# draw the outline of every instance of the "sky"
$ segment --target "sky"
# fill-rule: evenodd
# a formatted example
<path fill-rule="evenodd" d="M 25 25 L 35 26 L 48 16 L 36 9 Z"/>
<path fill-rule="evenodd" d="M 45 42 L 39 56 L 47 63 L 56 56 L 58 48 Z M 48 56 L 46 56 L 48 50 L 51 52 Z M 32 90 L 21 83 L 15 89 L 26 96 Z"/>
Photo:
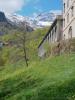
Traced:
<path fill-rule="evenodd" d="M 61 1 L 63 0 L 0 0 L 0 11 L 2 11 L 6 13 L 13 13 L 11 14 L 15 13 L 25 16 L 30 16 L 38 14 L 36 13 L 46 12 L 50 12 L 51 11 L 56 12 L 60 12 L 60 11 L 62 8 L 62 2 Z"/>

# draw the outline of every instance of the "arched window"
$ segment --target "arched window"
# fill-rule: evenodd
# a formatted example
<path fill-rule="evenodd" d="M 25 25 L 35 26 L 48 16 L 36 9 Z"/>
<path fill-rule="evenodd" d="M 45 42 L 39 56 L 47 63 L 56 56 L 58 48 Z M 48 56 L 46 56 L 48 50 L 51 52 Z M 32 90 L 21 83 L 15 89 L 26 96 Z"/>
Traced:
<path fill-rule="evenodd" d="M 72 37 L 72 26 L 70 26 L 68 33 L 68 38 L 71 39 Z"/>
<path fill-rule="evenodd" d="M 69 0 L 67 0 L 67 9 L 69 6 Z"/>

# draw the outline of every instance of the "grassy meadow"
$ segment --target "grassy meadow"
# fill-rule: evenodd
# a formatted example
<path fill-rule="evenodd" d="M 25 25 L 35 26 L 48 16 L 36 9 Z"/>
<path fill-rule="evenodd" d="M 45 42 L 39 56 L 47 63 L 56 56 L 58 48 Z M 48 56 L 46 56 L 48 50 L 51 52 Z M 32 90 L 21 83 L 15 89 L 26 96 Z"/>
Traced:
<path fill-rule="evenodd" d="M 28 69 L 25 65 L 24 62 L 20 62 L 16 64 L 8 65 L 10 66 L 6 65 L 5 67 L 0 68 L 0 100 L 75 100 L 75 54 L 71 54 L 69 55 L 64 55 L 56 57 L 51 58 L 47 58 L 44 62 L 44 60 L 39 61 L 39 59 L 37 62 L 33 61 L 29 66 Z"/>
<path fill-rule="evenodd" d="M 64 54 L 59 56 L 51 57 L 50 57 L 43 59 L 38 58 L 37 53 L 37 49 L 38 45 L 43 37 L 47 30 L 47 29 L 43 30 L 38 30 L 31 33 L 27 34 L 27 39 L 28 41 L 26 42 L 27 46 L 25 47 L 27 47 L 29 62 L 29 66 L 27 67 L 23 58 L 23 51 L 18 47 L 15 46 L 17 45 L 10 46 L 12 45 L 5 46 L 0 52 L 1 57 L 0 58 L 0 100 L 75 100 L 75 55 L 74 53 L 70 54 Z M 8 35 L 2 37 L 2 40 L 5 41 L 9 41 L 14 39 L 15 42 L 15 37 L 12 33 L 12 36 L 8 34 Z M 39 32 L 39 36 L 38 34 Z"/>

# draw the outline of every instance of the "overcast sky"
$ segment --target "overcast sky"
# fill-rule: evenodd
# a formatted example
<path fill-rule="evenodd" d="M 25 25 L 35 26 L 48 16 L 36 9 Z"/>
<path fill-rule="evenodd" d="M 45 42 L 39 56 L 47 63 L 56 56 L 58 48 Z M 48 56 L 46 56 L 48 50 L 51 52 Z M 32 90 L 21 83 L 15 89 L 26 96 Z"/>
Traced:
<path fill-rule="evenodd" d="M 0 0 L 0 11 L 3 11 L 7 13 L 17 13 L 22 15 L 31 16 L 34 14 L 44 12 L 48 12 L 52 10 L 52 11 L 56 11 L 59 12 L 62 8 L 62 2 L 61 1 L 63 0 Z"/>

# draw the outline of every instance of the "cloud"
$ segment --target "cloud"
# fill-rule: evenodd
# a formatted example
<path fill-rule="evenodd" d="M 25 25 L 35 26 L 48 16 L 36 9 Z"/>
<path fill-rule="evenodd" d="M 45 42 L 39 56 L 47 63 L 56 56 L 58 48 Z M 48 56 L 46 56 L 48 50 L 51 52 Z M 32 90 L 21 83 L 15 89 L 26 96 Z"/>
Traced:
<path fill-rule="evenodd" d="M 62 10 L 50 10 L 50 12 L 55 14 L 58 15 L 62 14 Z"/>
<path fill-rule="evenodd" d="M 35 11 L 33 14 L 34 19 L 36 16 L 37 18 L 37 13 Z"/>
<path fill-rule="evenodd" d="M 2 11 L 8 13 L 14 13 L 18 11 L 22 10 L 23 6 L 24 6 L 29 3 L 34 1 L 32 0 L 0 0 L 0 11 Z M 35 0 L 34 3 L 36 3 L 40 0 Z"/>
<path fill-rule="evenodd" d="M 39 6 L 39 1 L 41 0 L 0 0 L 0 11 L 2 11 L 6 13 L 15 13 L 21 10 L 22 10 L 23 6 L 25 6 L 30 3 L 33 3 L 33 7 L 36 11 L 37 12 L 43 12 L 43 8 L 40 4 Z M 54 10 L 50 11 L 56 13 L 61 13 L 61 11 L 57 10 L 56 11 Z"/>
<path fill-rule="evenodd" d="M 0 11 L 2 11 L 8 13 L 13 13 L 18 11 L 21 10 L 25 3 L 25 0 L 4 0 L 0 0 Z M 26 0 L 27 1 L 29 0 Z"/>
<path fill-rule="evenodd" d="M 40 7 L 34 6 L 34 9 L 39 12 L 43 12 L 42 7 Z"/>
<path fill-rule="evenodd" d="M 35 0 L 34 3 L 34 4 L 38 4 L 40 0 Z"/>

